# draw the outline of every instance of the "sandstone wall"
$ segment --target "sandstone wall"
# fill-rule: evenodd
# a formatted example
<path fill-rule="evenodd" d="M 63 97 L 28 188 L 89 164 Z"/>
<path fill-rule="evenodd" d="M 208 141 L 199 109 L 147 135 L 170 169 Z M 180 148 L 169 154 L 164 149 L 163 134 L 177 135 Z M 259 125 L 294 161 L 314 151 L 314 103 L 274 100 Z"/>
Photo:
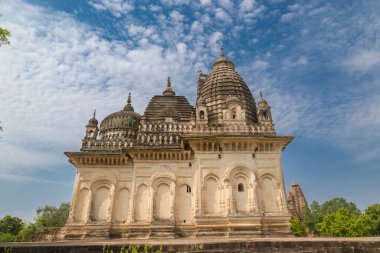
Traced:
<path fill-rule="evenodd" d="M 163 244 L 163 252 L 187 252 L 191 253 L 210 252 L 224 252 L 233 253 L 235 252 L 266 253 L 274 252 L 279 253 L 380 253 L 380 238 L 289 238 L 287 239 L 273 239 L 239 240 L 219 242 L 218 239 L 202 240 L 171 240 Z M 120 248 L 124 245 L 128 245 L 127 241 L 125 244 L 120 241 L 88 242 L 83 241 L 82 242 L 38 243 L 0 244 L 0 252 L 3 252 L 4 247 L 12 247 L 12 253 L 61 253 L 65 252 L 76 253 L 91 253 L 102 252 L 103 245 L 110 245 L 108 248 L 114 252 L 120 252 Z M 158 241 L 152 243 L 155 251 L 161 246 Z M 143 241 L 138 241 L 138 243 L 143 244 Z"/>

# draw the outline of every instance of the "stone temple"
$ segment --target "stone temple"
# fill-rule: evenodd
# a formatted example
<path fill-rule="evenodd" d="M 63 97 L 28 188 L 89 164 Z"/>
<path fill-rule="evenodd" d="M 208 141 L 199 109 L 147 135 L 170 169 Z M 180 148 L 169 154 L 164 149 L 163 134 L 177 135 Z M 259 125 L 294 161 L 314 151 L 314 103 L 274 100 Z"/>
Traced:
<path fill-rule="evenodd" d="M 92 237 L 111 238 L 119 237 L 138 238 L 216 237 L 261 236 L 281 236 L 290 234 L 290 216 L 287 206 L 281 162 L 281 153 L 294 137 L 277 135 L 272 121 L 271 108 L 261 95 L 257 105 L 249 88 L 241 76 L 235 71 L 234 64 L 222 54 L 213 65 L 209 74 L 198 73 L 196 104 L 192 106 L 185 96 L 176 95 L 169 79 L 162 95 L 153 96 L 142 115 L 135 112 L 129 95 L 127 104 L 123 109 L 108 116 L 98 125 L 95 115 L 86 126 L 86 132 L 80 152 L 66 152 L 70 162 L 75 166 L 77 172 L 74 186 L 71 211 L 64 231 L 66 239 L 79 239 Z"/>

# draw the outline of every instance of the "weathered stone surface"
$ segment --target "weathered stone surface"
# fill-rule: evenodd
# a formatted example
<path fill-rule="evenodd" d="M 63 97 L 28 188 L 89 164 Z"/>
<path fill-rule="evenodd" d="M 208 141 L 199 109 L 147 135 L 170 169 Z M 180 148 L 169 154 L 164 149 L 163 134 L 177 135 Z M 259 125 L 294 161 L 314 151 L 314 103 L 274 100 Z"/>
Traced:
<path fill-rule="evenodd" d="M 307 201 L 302 190 L 297 181 L 294 181 L 289 191 L 287 198 L 287 203 L 288 209 L 290 213 L 293 217 L 297 217 L 302 220 L 302 216 L 304 212 L 308 207 Z"/>
<path fill-rule="evenodd" d="M 76 253 L 97 253 L 102 252 L 103 247 L 106 246 L 114 252 L 120 252 L 121 247 L 129 247 L 130 244 L 151 245 L 153 250 L 158 250 L 162 245 L 162 252 L 180 252 L 195 253 L 208 252 L 212 253 L 221 252 L 236 253 L 240 252 L 261 253 L 355 253 L 380 253 L 380 238 L 375 238 L 265 238 L 257 239 L 248 238 L 230 239 L 226 240 L 213 238 L 214 239 L 195 239 L 149 240 L 150 241 L 140 240 L 119 240 L 97 241 L 64 242 L 48 243 L 14 243 L 0 244 L 0 252 L 6 247 L 12 247 L 12 253 L 61 253 L 65 252 Z"/>

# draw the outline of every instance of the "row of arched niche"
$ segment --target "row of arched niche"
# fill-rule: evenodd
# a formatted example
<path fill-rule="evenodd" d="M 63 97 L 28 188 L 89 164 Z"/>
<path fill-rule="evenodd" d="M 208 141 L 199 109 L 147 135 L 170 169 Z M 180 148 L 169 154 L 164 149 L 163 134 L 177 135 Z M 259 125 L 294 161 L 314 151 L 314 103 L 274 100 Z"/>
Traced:
<path fill-rule="evenodd" d="M 90 222 L 111 222 L 123 224 L 133 222 L 165 221 L 187 223 L 196 215 L 194 206 L 197 201 L 197 196 L 194 192 L 192 186 L 188 184 L 177 185 L 174 176 L 163 176 L 155 179 L 150 185 L 143 183 L 137 186 L 134 194 L 128 187 L 123 187 L 115 191 L 115 186 L 110 180 L 104 179 L 94 182 L 90 188 L 84 187 L 79 190 L 74 207 L 74 221 L 83 223 Z M 200 186 L 200 202 L 200 215 L 209 216 L 223 216 L 226 209 L 228 214 L 241 215 L 256 213 L 277 213 L 282 211 L 282 198 L 280 185 L 272 175 L 266 174 L 257 180 L 253 173 L 248 173 L 241 169 L 230 172 L 230 177 L 221 181 L 215 174 L 207 174 Z"/>

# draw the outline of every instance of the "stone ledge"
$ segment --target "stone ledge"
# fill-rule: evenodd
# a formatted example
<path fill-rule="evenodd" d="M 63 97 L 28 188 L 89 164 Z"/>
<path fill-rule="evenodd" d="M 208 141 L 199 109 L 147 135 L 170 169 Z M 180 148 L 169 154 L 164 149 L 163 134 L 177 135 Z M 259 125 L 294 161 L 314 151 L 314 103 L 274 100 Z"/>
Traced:
<path fill-rule="evenodd" d="M 129 240 L 125 239 L 117 240 L 95 240 L 71 241 L 47 242 L 0 243 L 0 253 L 6 247 L 12 247 L 12 253 L 61 253 L 65 252 L 78 253 L 101 253 L 103 245 L 108 245 L 114 252 L 118 252 L 123 245 L 127 246 L 130 244 L 147 244 L 152 245 L 154 249 L 158 249 L 162 244 L 163 248 L 163 252 L 186 252 L 190 253 L 211 252 L 226 252 L 231 253 L 238 252 L 267 253 L 271 252 L 282 253 L 374 253 L 380 253 L 380 237 L 352 238 L 247 238 L 241 238 L 232 239 L 212 238 L 192 239 L 188 238 L 180 239 L 152 240 Z"/>

